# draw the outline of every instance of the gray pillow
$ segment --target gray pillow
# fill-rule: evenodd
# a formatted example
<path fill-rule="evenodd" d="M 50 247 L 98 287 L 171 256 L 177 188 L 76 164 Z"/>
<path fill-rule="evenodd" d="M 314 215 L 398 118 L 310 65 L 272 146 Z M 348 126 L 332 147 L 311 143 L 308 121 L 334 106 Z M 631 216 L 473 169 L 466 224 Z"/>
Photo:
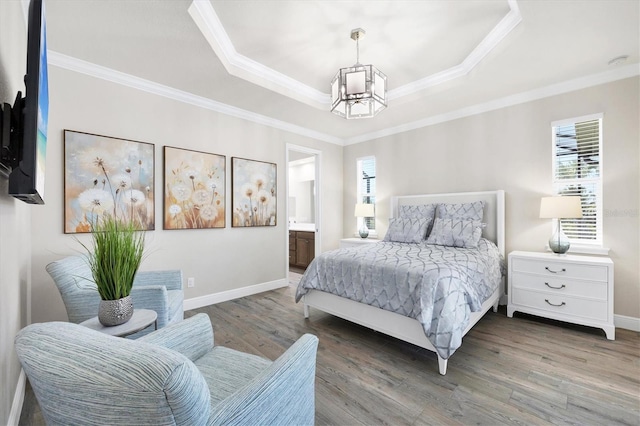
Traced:
<path fill-rule="evenodd" d="M 402 218 L 424 218 L 433 220 L 435 214 L 436 208 L 436 204 L 428 204 L 424 205 L 400 205 L 398 211 L 398 216 Z"/>
<path fill-rule="evenodd" d="M 447 219 L 455 218 L 469 220 L 482 221 L 483 217 L 484 201 L 475 201 L 477 202 L 464 203 L 438 204 L 436 214 L 436 218 Z"/>
<path fill-rule="evenodd" d="M 428 220 L 427 230 L 425 236 L 426 237 L 431 231 L 436 212 L 437 204 L 425 204 L 423 205 L 400 205 L 398 211 L 398 216 L 402 218 L 423 218 Z"/>
<path fill-rule="evenodd" d="M 453 247 L 472 248 L 477 248 L 482 232 L 482 223 L 477 220 L 469 220 L 454 218 L 443 219 L 441 218 L 436 218 L 431 232 L 426 242 L 428 244 L 440 245 Z"/>
<path fill-rule="evenodd" d="M 431 222 L 431 219 L 419 218 L 389 218 L 389 227 L 383 241 L 413 243 L 418 243 L 423 242 L 428 227 Z"/>

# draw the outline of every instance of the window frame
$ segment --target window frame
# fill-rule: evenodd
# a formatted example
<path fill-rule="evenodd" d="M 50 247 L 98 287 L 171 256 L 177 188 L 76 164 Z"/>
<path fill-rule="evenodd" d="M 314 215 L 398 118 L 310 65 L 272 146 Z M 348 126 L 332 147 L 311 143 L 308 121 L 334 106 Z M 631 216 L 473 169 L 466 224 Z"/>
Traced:
<path fill-rule="evenodd" d="M 375 206 L 376 204 L 375 199 L 376 195 L 375 191 L 364 194 L 362 191 L 363 169 L 363 161 L 373 160 L 375 175 L 373 178 L 377 180 L 377 161 L 375 155 L 368 155 L 356 158 L 356 204 L 364 202 L 364 197 L 371 197 L 375 200 L 372 204 L 374 205 L 374 217 L 368 221 L 368 228 L 370 223 L 373 223 L 373 228 L 369 228 L 369 236 L 376 238 L 378 234 L 375 226 L 376 222 L 377 211 L 375 211 Z M 362 225 L 363 218 L 358 217 L 356 221 L 356 227 L 354 235 L 359 236 L 359 230 Z M 374 187 L 377 188 L 377 181 Z"/>
<path fill-rule="evenodd" d="M 551 140 L 552 148 L 551 152 L 552 170 L 551 176 L 552 182 L 552 191 L 553 195 L 561 195 L 559 192 L 559 187 L 573 184 L 584 184 L 595 185 L 596 204 L 595 208 L 596 214 L 596 224 L 595 239 L 591 240 L 568 237 L 571 243 L 570 252 L 578 253 L 599 254 L 608 254 L 609 249 L 604 247 L 604 235 L 603 180 L 604 173 L 603 138 L 604 116 L 603 112 L 560 120 L 551 122 Z M 556 175 L 557 167 L 557 155 L 556 128 L 562 126 L 570 125 L 595 120 L 599 120 L 598 135 L 598 177 L 579 178 L 569 179 L 557 179 Z M 552 232 L 555 232 L 557 225 L 557 221 L 552 221 Z"/>

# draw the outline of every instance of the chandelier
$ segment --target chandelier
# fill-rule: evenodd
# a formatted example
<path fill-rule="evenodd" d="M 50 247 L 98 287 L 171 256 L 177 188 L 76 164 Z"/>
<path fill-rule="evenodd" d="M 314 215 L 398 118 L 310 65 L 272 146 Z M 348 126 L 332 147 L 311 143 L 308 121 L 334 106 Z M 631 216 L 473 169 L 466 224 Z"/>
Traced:
<path fill-rule="evenodd" d="M 368 118 L 374 116 L 387 107 L 387 91 L 386 76 L 372 65 L 363 65 L 359 63 L 359 40 L 365 36 L 365 30 L 358 28 L 351 31 L 351 39 L 355 40 L 357 45 L 357 61 L 352 67 L 341 68 L 331 82 L 331 111 L 336 114 L 347 119 Z"/>

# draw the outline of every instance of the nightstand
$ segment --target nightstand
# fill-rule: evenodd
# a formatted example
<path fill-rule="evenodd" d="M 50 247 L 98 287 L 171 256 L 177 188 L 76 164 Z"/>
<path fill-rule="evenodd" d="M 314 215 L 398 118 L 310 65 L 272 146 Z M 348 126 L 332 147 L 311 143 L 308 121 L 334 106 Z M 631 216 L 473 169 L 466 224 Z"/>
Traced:
<path fill-rule="evenodd" d="M 371 244 L 376 243 L 380 241 L 379 239 L 374 239 L 368 238 L 364 239 L 360 238 L 346 238 L 340 240 L 340 248 L 354 247 L 358 247 L 367 244 Z"/>
<path fill-rule="evenodd" d="M 557 320 L 600 328 L 604 330 L 608 340 L 615 340 L 615 328 L 613 318 L 613 302 L 614 268 L 613 262 L 607 257 L 582 256 L 518 251 L 514 251 L 508 255 L 508 297 L 507 316 L 512 317 L 514 312 L 517 311 Z"/>

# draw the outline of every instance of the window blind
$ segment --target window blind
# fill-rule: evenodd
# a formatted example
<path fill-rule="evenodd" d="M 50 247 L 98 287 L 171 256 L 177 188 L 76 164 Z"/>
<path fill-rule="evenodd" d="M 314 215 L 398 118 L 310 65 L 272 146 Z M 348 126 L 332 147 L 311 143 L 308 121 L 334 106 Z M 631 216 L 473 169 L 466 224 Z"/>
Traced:
<path fill-rule="evenodd" d="M 584 121 L 564 122 L 553 127 L 554 142 L 553 171 L 553 180 L 554 190 L 557 195 L 580 196 L 583 215 L 582 219 L 562 219 L 562 230 L 572 242 L 586 244 L 602 244 L 602 204 L 601 135 L 602 117 Z"/>

